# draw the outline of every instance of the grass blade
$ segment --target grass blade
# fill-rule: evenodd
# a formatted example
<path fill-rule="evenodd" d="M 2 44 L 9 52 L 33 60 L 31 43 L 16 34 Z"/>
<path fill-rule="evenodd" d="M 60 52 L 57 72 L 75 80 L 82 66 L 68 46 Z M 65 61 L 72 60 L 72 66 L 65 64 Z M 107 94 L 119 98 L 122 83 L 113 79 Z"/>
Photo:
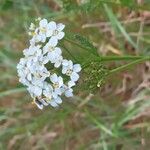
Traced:
<path fill-rule="evenodd" d="M 126 31 L 125 29 L 118 20 L 113 13 L 113 11 L 106 5 L 108 4 L 104 4 L 104 7 L 109 19 L 111 22 L 111 23 L 114 28 L 116 33 L 119 31 L 117 30 L 119 30 L 128 42 L 136 49 L 138 49 L 136 44 L 135 43 Z"/>
<path fill-rule="evenodd" d="M 9 91 L 0 92 L 0 97 L 2 97 L 12 94 L 26 91 L 26 88 L 15 88 L 17 89 L 7 90 Z"/>

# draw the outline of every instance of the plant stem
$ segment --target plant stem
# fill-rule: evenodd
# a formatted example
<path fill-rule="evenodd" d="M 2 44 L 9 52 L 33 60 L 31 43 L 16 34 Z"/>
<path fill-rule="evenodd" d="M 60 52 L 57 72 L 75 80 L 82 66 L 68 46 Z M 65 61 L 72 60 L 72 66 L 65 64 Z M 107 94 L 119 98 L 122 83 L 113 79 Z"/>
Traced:
<path fill-rule="evenodd" d="M 142 59 L 146 60 L 150 60 L 150 56 L 102 56 L 98 58 L 96 58 L 85 63 L 84 63 L 82 67 L 85 68 L 87 68 L 91 62 L 103 62 L 118 61 L 129 61 L 134 60 L 132 61 L 142 60 L 140 59 L 144 60 Z"/>
<path fill-rule="evenodd" d="M 98 58 L 95 60 L 99 61 L 97 60 L 104 62 L 107 61 L 128 61 L 135 60 L 139 59 L 148 58 L 147 56 L 104 56 L 100 57 L 99 60 Z"/>
<path fill-rule="evenodd" d="M 109 75 L 122 71 L 126 69 L 128 69 L 133 66 L 144 61 L 149 60 L 150 60 L 150 57 L 144 57 L 146 58 L 139 59 L 127 64 L 120 67 L 118 67 L 114 69 L 112 69 L 109 73 Z"/>

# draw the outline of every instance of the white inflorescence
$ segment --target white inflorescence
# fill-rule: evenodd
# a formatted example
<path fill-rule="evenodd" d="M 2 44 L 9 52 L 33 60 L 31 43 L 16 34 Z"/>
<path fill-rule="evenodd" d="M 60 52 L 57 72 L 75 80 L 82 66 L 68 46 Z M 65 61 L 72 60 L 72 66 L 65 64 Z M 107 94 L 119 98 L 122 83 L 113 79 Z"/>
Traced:
<path fill-rule="evenodd" d="M 81 70 L 81 68 L 80 64 L 75 64 L 70 60 L 63 59 L 62 54 L 62 50 L 58 47 L 57 47 L 59 40 L 60 40 L 64 37 L 65 33 L 64 34 L 63 30 L 65 27 L 65 25 L 61 23 L 57 24 L 54 21 L 48 22 L 47 19 L 37 19 L 37 23 L 38 25 L 31 23 L 29 30 L 30 30 L 29 35 L 31 35 L 30 45 L 29 48 L 25 49 L 23 53 L 25 57 L 20 59 L 20 61 L 17 66 L 18 75 L 19 77 L 19 81 L 26 86 L 31 96 L 34 100 L 34 102 L 41 110 L 45 106 L 52 105 L 50 106 L 57 107 L 60 103 L 61 105 L 62 101 L 61 96 L 64 95 L 67 97 L 72 97 L 73 95 L 73 91 L 72 87 L 75 86 L 76 82 L 79 78 L 78 74 Z M 58 75 L 50 70 L 47 69 L 45 65 L 47 64 L 49 63 L 53 64 L 54 68 L 59 68 L 63 69 L 61 70 L 62 74 Z M 65 82 L 64 81 L 62 76 L 61 75 L 65 76 L 63 75 L 69 76 L 69 81 Z"/>

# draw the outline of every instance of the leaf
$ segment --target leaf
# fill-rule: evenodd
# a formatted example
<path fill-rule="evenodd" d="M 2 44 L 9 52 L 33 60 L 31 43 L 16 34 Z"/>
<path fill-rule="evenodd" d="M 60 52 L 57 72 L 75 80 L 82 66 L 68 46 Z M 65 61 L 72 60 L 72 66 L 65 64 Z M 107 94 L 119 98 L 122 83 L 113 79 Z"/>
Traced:
<path fill-rule="evenodd" d="M 88 49 L 90 49 L 96 53 L 97 53 L 97 48 L 93 46 L 93 44 L 85 37 L 78 34 L 76 34 L 75 37 L 76 40 L 82 45 Z"/>
<path fill-rule="evenodd" d="M 89 39 L 85 37 L 80 35 L 81 34 L 74 34 L 70 33 L 66 35 L 67 38 L 66 39 L 67 41 L 78 46 L 79 47 L 83 49 L 96 56 L 98 56 L 97 49 L 97 48 L 93 46 L 93 44 L 88 40 Z"/>

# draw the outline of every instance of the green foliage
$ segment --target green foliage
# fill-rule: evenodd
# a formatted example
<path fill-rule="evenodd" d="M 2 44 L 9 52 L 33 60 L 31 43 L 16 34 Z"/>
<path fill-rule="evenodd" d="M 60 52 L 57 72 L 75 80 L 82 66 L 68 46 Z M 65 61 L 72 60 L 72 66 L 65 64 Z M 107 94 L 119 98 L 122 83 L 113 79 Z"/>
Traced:
<path fill-rule="evenodd" d="M 148 19 L 143 20 L 145 23 L 142 32 L 139 32 L 140 25 L 140 21 L 129 23 L 127 24 L 123 22 L 128 20 L 130 12 L 134 12 L 133 19 L 149 9 L 149 0 L 145 0 L 143 4 L 139 5 L 133 0 L 81 0 L 64 0 L 9 0 L 0 0 L 0 107 L 0 149 L 47 149 L 58 150 L 63 149 L 82 150 L 97 150 L 101 149 L 108 150 L 149 150 L 149 130 L 150 122 L 147 112 L 145 117 L 140 114 L 145 114 L 145 110 L 149 110 L 149 92 L 143 94 L 143 98 L 139 94 L 134 98 L 131 96 L 133 91 L 140 85 L 143 77 L 139 72 L 144 72 L 143 65 L 132 68 L 130 73 L 126 66 L 127 75 L 131 76 L 131 80 L 125 84 L 123 77 L 125 73 L 115 74 L 110 77 L 109 75 L 112 70 L 119 68 L 118 66 L 125 67 L 124 63 L 128 65 L 127 61 L 131 63 L 142 58 L 141 54 L 149 57 L 149 34 L 150 30 L 148 24 Z M 71 99 L 64 99 L 63 104 L 57 109 L 49 107 L 41 111 L 31 104 L 31 98 L 24 87 L 19 83 L 16 71 L 16 65 L 22 54 L 22 50 L 28 45 L 26 32 L 30 22 L 38 17 L 44 17 L 50 20 L 54 20 L 66 24 L 66 37 L 59 46 L 61 47 L 66 58 L 72 59 L 75 63 L 82 63 L 81 78 L 75 90 L 75 96 Z M 125 45 L 125 39 L 130 47 L 136 47 L 137 38 L 139 38 L 140 51 L 134 51 L 126 46 L 124 53 L 119 55 L 114 52 L 122 52 L 121 44 Z M 81 28 L 85 24 L 91 25 L 91 27 Z M 111 51 L 108 45 L 110 45 L 117 51 Z M 141 139 L 145 139 L 145 146 L 141 144 Z M 115 35 L 112 35 L 111 29 L 115 30 Z M 123 83 L 123 87 L 119 88 Z M 131 56 L 124 56 L 124 54 Z M 137 55 L 137 57 L 132 56 Z"/>
<path fill-rule="evenodd" d="M 132 7 L 134 7 L 136 4 L 136 0 L 120 0 L 121 4 L 125 6 Z"/>
<path fill-rule="evenodd" d="M 2 3 L 0 7 L 3 11 L 5 11 L 13 7 L 13 1 L 11 0 L 6 0 L 4 1 L 2 0 Z"/>
<path fill-rule="evenodd" d="M 96 93 L 99 88 L 104 84 L 105 80 L 107 77 L 107 76 L 109 73 L 108 69 L 104 67 L 104 65 L 100 62 L 90 62 L 86 67 L 83 72 L 84 72 L 85 78 L 84 76 L 84 80 L 82 84 L 84 85 L 86 90 L 88 90 L 93 93 Z"/>
<path fill-rule="evenodd" d="M 70 33 L 65 36 L 67 37 L 66 40 L 67 40 L 73 44 L 74 44 L 83 49 L 84 50 L 85 50 L 91 54 L 98 56 L 96 55 L 98 55 L 97 52 L 97 48 L 93 46 L 93 44 L 88 40 L 89 39 L 79 34 L 74 34 Z"/>
<path fill-rule="evenodd" d="M 70 11 L 74 10 L 77 6 L 77 5 L 76 1 L 72 0 L 62 0 L 63 5 L 63 9 L 66 11 Z"/>
<path fill-rule="evenodd" d="M 94 51 L 96 55 L 97 48 L 93 46 L 93 45 L 87 38 L 82 36 L 78 34 L 76 35 L 75 36 L 75 40 L 76 38 L 77 42 L 84 46 L 84 48 Z"/>

